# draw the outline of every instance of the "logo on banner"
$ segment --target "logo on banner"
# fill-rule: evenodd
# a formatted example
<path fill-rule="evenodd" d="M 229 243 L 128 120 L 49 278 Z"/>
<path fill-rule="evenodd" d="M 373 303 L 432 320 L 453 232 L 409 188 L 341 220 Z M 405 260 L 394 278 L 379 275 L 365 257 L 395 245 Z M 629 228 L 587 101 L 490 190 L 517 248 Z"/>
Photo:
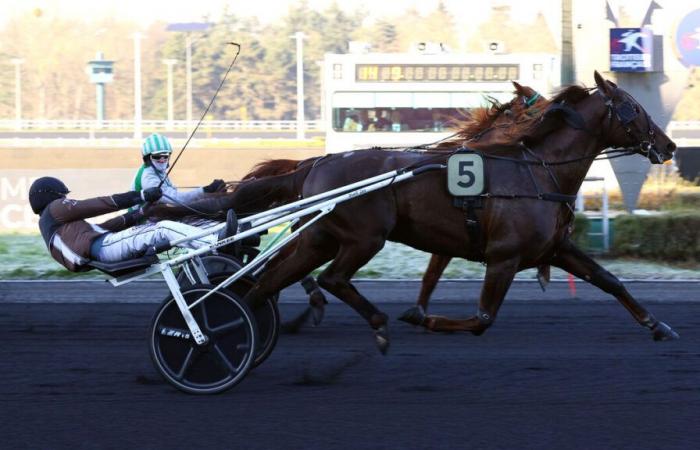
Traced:
<path fill-rule="evenodd" d="M 8 176 L 4 173 L 0 173 L 0 232 L 13 231 L 37 230 L 38 217 L 33 212 L 28 202 L 28 192 L 31 185 L 37 177 L 15 176 Z"/>
<path fill-rule="evenodd" d="M 652 62 L 653 48 L 653 35 L 650 29 L 644 28 L 610 28 L 610 67 L 612 71 L 625 72 L 647 72 L 653 70 Z"/>
<path fill-rule="evenodd" d="M 677 29 L 675 42 L 680 61 L 687 67 L 692 66 L 700 66 L 700 9 L 688 13 L 680 22 Z"/>

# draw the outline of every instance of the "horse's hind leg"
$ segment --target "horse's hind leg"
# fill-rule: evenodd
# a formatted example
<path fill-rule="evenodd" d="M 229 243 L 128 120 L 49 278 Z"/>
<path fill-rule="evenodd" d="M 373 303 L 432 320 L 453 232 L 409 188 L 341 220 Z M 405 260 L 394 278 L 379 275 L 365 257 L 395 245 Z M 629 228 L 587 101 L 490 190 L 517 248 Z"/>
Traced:
<path fill-rule="evenodd" d="M 283 324 L 283 328 L 288 332 L 296 333 L 308 319 L 309 314 L 312 318 L 314 325 L 319 325 L 324 315 L 325 309 L 325 305 L 328 303 L 323 293 L 320 289 L 315 279 L 309 274 L 301 280 L 301 284 L 309 298 L 309 307 L 292 320 Z M 299 241 L 293 241 L 280 250 L 279 257 L 270 262 L 266 270 L 275 270 L 275 264 L 278 264 L 295 251 Z"/>
<path fill-rule="evenodd" d="M 502 261 L 489 263 L 487 267 L 484 282 L 480 296 L 479 307 L 476 315 L 466 319 L 451 319 L 446 317 L 427 315 L 422 325 L 433 331 L 469 331 L 475 335 L 479 335 L 492 325 L 494 320 L 517 271 L 519 262 L 517 258 Z"/>
<path fill-rule="evenodd" d="M 303 278 L 316 268 L 333 258 L 337 251 L 337 244 L 317 233 L 311 238 L 302 235 L 293 248 L 293 252 L 282 252 L 272 260 L 257 282 L 245 296 L 245 301 L 254 308 L 263 303 L 265 299 Z"/>
<path fill-rule="evenodd" d="M 375 306 L 359 293 L 350 281 L 351 277 L 375 255 L 383 247 L 384 239 L 368 240 L 363 241 L 351 242 L 342 244 L 337 255 L 331 263 L 318 277 L 319 284 L 325 289 L 357 311 L 370 325 L 375 331 L 376 342 L 381 352 L 385 354 L 390 344 L 387 326 L 387 315 L 378 310 Z"/>
<path fill-rule="evenodd" d="M 405 311 L 398 319 L 414 325 L 421 325 L 428 307 L 429 300 L 442 274 L 452 258 L 448 256 L 433 254 L 423 277 L 420 291 L 416 306 Z"/>
<path fill-rule="evenodd" d="M 301 284 L 309 298 L 309 305 L 314 325 L 319 325 L 323 318 L 325 310 L 325 305 L 328 303 L 315 278 L 312 275 L 308 275 L 301 280 Z"/>
<path fill-rule="evenodd" d="M 659 321 L 632 297 L 619 279 L 603 268 L 568 240 L 557 252 L 556 256 L 552 259 L 552 264 L 592 284 L 605 292 L 613 295 L 632 315 L 640 324 L 652 330 L 654 340 L 664 340 L 677 339 L 679 335 L 666 324 Z"/>

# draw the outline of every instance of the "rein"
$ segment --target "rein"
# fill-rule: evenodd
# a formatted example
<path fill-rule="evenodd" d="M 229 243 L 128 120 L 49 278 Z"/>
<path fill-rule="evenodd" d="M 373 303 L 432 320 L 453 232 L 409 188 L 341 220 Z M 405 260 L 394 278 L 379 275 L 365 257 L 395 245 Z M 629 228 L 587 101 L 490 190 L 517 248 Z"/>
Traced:
<path fill-rule="evenodd" d="M 215 217 L 219 217 L 219 215 L 215 213 L 210 213 L 203 211 L 199 210 L 188 205 L 187 204 L 167 195 L 168 194 L 163 194 L 163 197 L 167 199 L 174 204 L 176 204 L 194 213 L 198 216 Z"/>

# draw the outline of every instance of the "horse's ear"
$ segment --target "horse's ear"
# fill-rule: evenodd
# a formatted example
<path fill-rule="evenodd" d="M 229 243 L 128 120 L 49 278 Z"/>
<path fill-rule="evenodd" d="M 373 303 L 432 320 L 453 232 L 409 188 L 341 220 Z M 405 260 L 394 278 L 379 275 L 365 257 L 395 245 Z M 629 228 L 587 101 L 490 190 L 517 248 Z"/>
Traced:
<path fill-rule="evenodd" d="M 525 88 L 517 82 L 516 81 L 512 81 L 512 83 L 515 89 L 516 94 L 522 96 L 527 96 L 527 93 L 525 92 Z"/>
<path fill-rule="evenodd" d="M 599 74 L 597 70 L 595 71 L 594 72 L 594 77 L 597 88 L 604 94 L 607 96 L 611 96 L 612 92 L 611 93 L 612 90 L 610 84 Z"/>

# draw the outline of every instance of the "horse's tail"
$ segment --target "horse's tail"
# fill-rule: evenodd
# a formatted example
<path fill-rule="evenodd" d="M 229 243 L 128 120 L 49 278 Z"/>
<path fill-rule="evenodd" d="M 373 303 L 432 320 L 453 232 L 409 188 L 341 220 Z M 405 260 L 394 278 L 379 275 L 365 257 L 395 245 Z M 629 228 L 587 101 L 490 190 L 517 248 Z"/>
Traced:
<path fill-rule="evenodd" d="M 284 159 L 275 159 L 263 161 L 255 165 L 250 172 L 243 177 L 242 180 L 256 179 L 285 174 L 295 170 L 300 160 Z"/>
<path fill-rule="evenodd" d="M 256 179 L 286 174 L 294 171 L 301 167 L 313 162 L 321 157 L 313 157 L 303 160 L 281 159 L 266 160 L 255 165 L 251 171 L 242 178 L 241 180 Z"/>
<path fill-rule="evenodd" d="M 264 211 L 273 207 L 292 202 L 300 198 L 303 183 L 313 164 L 306 164 L 301 167 L 288 173 L 243 181 L 237 185 L 232 195 L 232 206 L 240 216 Z"/>

